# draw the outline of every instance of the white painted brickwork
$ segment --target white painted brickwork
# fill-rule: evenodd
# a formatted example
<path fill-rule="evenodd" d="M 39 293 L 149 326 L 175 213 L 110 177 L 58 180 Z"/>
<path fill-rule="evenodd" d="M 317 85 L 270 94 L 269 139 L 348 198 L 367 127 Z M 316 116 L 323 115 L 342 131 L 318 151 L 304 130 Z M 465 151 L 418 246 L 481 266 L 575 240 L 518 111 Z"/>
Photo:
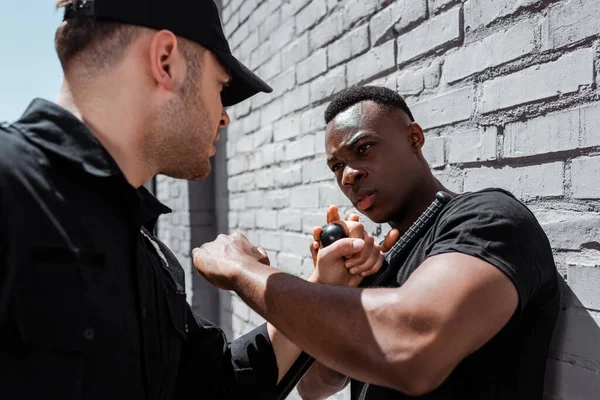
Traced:
<path fill-rule="evenodd" d="M 313 267 L 308 249 L 312 227 L 324 222 L 326 206 L 336 202 L 346 212 L 351 206 L 338 189 L 325 165 L 323 113 L 332 96 L 347 87 L 358 84 L 379 84 L 403 94 L 426 133 L 425 153 L 437 177 L 452 190 L 467 191 L 492 186 L 506 187 L 530 205 L 549 235 L 561 275 L 568 281 L 573 294 L 567 294 L 548 369 L 547 398 L 596 399 L 600 390 L 600 168 L 600 76 L 600 21 L 597 0 L 223 0 L 223 23 L 235 54 L 272 84 L 275 92 L 258 96 L 229 110 L 232 117 L 227 144 L 230 231 L 240 230 L 269 253 L 273 265 L 305 278 Z M 179 186 L 166 179 L 159 181 L 159 196 L 177 204 L 180 216 L 162 221 L 160 231 L 184 257 L 185 237 L 173 235 L 185 222 L 185 205 L 176 194 Z M 232 327 L 237 337 L 262 321 L 235 296 L 232 302 Z M 387 229 L 370 223 L 367 227 L 380 237 Z"/>

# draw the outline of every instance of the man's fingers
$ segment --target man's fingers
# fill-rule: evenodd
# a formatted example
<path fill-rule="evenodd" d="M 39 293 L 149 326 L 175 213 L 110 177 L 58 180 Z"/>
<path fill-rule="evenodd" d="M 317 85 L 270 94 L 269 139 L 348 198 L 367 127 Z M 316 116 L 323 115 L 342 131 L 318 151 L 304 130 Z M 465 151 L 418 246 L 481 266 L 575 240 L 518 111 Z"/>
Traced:
<path fill-rule="evenodd" d="M 392 229 L 386 236 L 381 246 L 381 251 L 385 253 L 386 252 L 390 250 L 393 245 L 397 242 L 400 236 L 398 229 Z"/>
<path fill-rule="evenodd" d="M 320 242 L 316 241 L 313 241 L 310 246 L 310 250 L 313 261 L 313 266 L 316 267 L 316 264 L 319 250 L 320 246 Z"/>
<path fill-rule="evenodd" d="M 329 224 L 335 221 L 339 221 L 340 219 L 339 213 L 337 205 L 332 205 L 328 207 L 327 216 L 327 224 Z"/>
<path fill-rule="evenodd" d="M 347 215 L 345 219 L 346 221 L 350 221 L 359 222 L 359 216 L 357 214 L 353 213 L 352 213 L 348 215 Z"/>
<path fill-rule="evenodd" d="M 267 253 L 264 249 L 259 247 L 257 249 L 261 256 L 261 257 L 259 260 L 259 262 L 268 266 L 270 266 L 270 260 Z"/>
<path fill-rule="evenodd" d="M 360 239 L 347 238 L 343 238 L 335 242 L 329 246 L 319 251 L 321 257 L 320 262 L 325 263 L 326 266 L 329 263 L 333 264 L 337 259 L 348 257 L 359 252 L 364 248 L 365 244 L 364 240 Z"/>
<path fill-rule="evenodd" d="M 320 237 L 323 230 L 324 229 L 320 226 L 318 226 L 313 228 L 313 237 L 315 241 L 320 242 Z"/>
<path fill-rule="evenodd" d="M 376 263 L 372 268 L 368 270 L 361 273 L 362 276 L 364 277 L 372 275 L 376 273 L 380 270 L 383 265 L 384 260 L 385 262 L 385 257 L 383 253 L 380 253 L 380 254 Z"/>

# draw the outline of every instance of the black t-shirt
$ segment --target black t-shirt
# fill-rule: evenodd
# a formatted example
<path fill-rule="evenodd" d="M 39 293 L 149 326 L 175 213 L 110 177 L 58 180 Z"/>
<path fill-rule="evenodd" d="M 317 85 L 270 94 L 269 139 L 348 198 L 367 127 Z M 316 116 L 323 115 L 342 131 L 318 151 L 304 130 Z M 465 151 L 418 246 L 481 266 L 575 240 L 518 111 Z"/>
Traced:
<path fill-rule="evenodd" d="M 419 240 L 405 261 L 393 260 L 402 263 L 396 280 L 399 287 L 406 282 L 414 270 L 428 258 L 439 254 L 457 252 L 480 258 L 498 268 L 510 278 L 518 291 L 519 301 L 518 309 L 507 325 L 493 338 L 480 349 L 462 361 L 439 388 L 419 398 L 424 399 L 451 399 L 530 400 L 542 398 L 546 359 L 558 312 L 560 299 L 557 273 L 549 241 L 533 215 L 526 207 L 507 192 L 497 189 L 489 189 L 483 191 L 463 194 L 456 197 L 443 209 L 428 232 Z M 412 398 L 394 390 L 351 381 L 352 399 L 407 399 Z"/>

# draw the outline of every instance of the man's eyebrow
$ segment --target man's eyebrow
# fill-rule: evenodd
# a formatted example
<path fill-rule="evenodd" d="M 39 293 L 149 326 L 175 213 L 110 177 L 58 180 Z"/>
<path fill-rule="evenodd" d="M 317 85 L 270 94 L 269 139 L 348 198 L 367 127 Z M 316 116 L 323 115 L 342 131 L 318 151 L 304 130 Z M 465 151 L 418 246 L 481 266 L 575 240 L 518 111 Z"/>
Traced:
<path fill-rule="evenodd" d="M 327 163 L 328 164 L 336 160 L 337 159 L 333 156 L 329 156 L 326 161 Z"/>
<path fill-rule="evenodd" d="M 376 136 L 367 133 L 361 132 L 360 132 L 356 134 L 350 139 L 349 139 L 345 146 L 346 147 L 351 149 L 352 148 L 361 140 L 365 138 L 372 137 L 374 138 Z"/>

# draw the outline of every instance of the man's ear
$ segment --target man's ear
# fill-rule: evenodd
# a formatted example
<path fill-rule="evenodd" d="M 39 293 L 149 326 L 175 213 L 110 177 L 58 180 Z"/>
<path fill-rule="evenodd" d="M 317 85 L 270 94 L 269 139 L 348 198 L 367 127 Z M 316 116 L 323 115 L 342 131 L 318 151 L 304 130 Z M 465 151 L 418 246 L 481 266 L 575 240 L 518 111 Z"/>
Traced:
<path fill-rule="evenodd" d="M 407 127 L 409 140 L 412 146 L 416 150 L 422 150 L 425 142 L 425 139 L 423 130 L 419 124 L 415 122 L 411 122 Z"/>
<path fill-rule="evenodd" d="M 150 67 L 151 75 L 157 85 L 169 91 L 175 91 L 183 84 L 186 71 L 186 65 L 184 57 L 180 50 L 178 39 L 173 33 L 167 30 L 162 30 L 154 34 L 150 44 L 149 54 L 150 60 Z"/>

